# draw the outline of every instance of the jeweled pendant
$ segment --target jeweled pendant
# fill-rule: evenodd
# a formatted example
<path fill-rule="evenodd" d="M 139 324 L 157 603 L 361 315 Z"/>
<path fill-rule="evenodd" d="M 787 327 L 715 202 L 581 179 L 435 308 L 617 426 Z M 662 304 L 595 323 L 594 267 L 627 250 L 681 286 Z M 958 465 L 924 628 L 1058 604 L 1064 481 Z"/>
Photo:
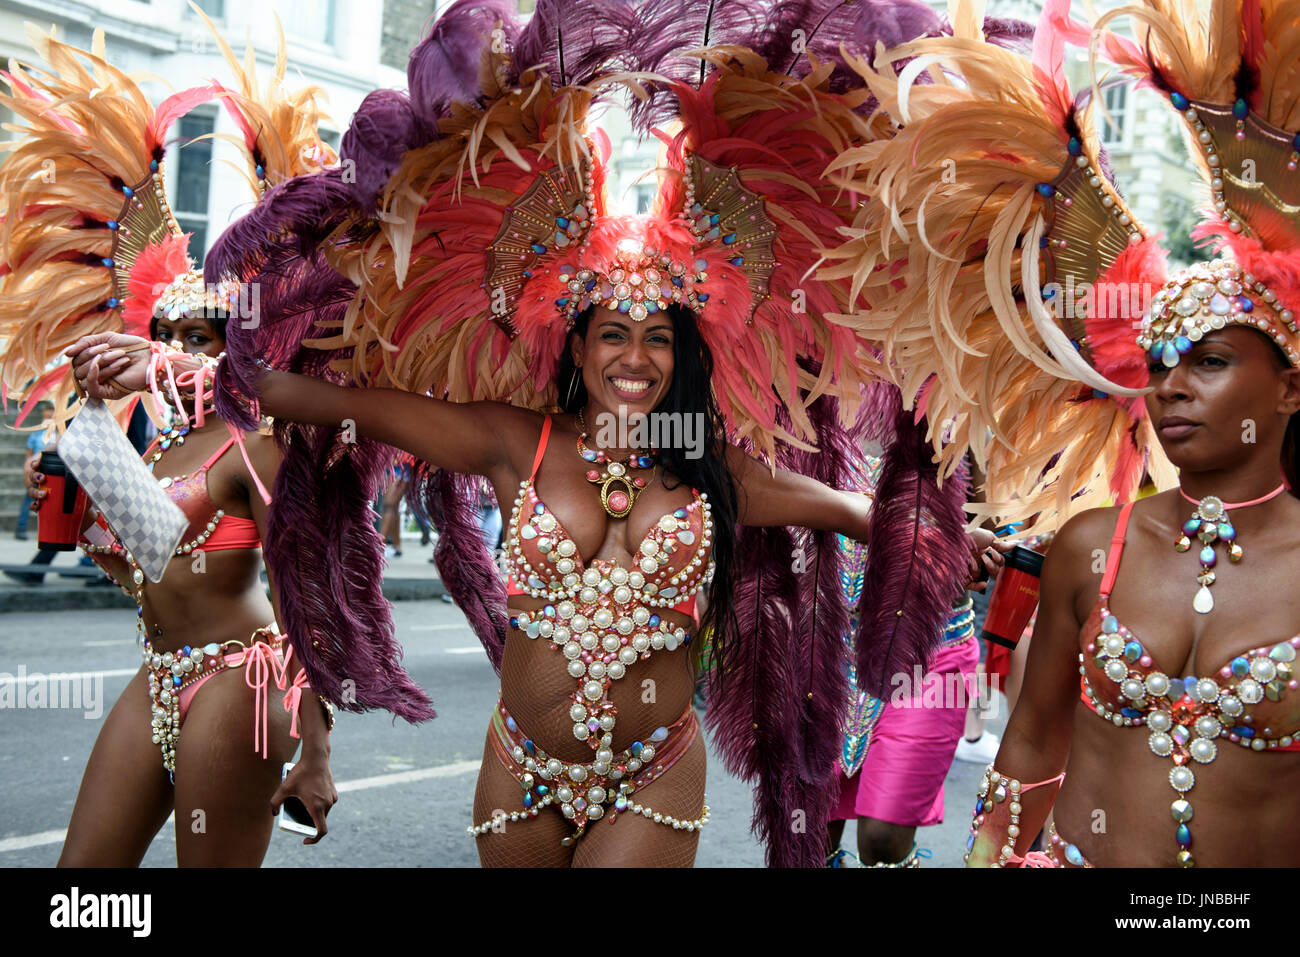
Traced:
<path fill-rule="evenodd" d="M 1214 602 L 1208 585 L 1202 585 L 1195 596 L 1193 603 L 1193 607 L 1195 611 L 1201 614 L 1207 614 L 1214 609 Z"/>

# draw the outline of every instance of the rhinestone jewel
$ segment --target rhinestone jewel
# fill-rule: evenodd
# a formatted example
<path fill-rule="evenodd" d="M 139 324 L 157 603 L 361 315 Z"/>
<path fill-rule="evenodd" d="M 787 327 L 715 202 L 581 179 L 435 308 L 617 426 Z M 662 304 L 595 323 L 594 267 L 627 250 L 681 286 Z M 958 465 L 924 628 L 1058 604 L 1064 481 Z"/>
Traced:
<path fill-rule="evenodd" d="M 1248 678 L 1241 681 L 1237 687 L 1237 696 L 1243 702 L 1247 704 L 1255 704 L 1260 702 L 1263 698 L 1263 690 L 1260 684 L 1251 678 Z"/>
<path fill-rule="evenodd" d="M 1215 738 L 1221 733 L 1221 725 L 1217 718 L 1212 715 L 1204 715 L 1197 719 L 1195 726 L 1197 734 L 1204 738 Z"/>
<path fill-rule="evenodd" d="M 1249 670 L 1252 677 L 1258 681 L 1266 684 L 1274 679 L 1277 670 L 1275 663 L 1267 657 L 1257 657 L 1251 661 Z"/>
<path fill-rule="evenodd" d="M 1158 697 L 1163 695 L 1170 690 L 1170 679 L 1164 674 L 1160 672 L 1154 672 L 1147 676 L 1145 684 L 1148 692 L 1153 696 Z"/>
<path fill-rule="evenodd" d="M 1292 644 L 1284 642 L 1273 647 L 1268 653 L 1268 657 L 1277 662 L 1291 662 L 1295 660 L 1297 655 L 1295 647 Z"/>

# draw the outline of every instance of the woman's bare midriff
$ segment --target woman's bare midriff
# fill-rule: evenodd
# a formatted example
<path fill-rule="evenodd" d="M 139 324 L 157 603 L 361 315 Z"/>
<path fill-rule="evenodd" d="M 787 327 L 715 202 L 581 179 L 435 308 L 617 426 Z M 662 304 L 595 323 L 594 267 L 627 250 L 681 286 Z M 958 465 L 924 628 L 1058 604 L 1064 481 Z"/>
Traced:
<path fill-rule="evenodd" d="M 143 608 L 144 621 L 151 644 L 156 651 L 175 651 L 187 645 L 193 646 L 237 640 L 246 645 L 254 631 L 271 623 L 275 616 L 261 579 L 262 550 L 255 549 L 226 549 L 172 557 L 160 583 L 145 581 Z M 104 560 L 99 563 L 118 581 L 130 585 L 130 570 L 124 561 L 117 559 Z"/>
<path fill-rule="evenodd" d="M 545 638 L 531 639 L 517 629 L 508 630 L 501 671 L 501 698 L 508 712 L 516 721 L 520 730 L 550 755 L 567 762 L 591 762 L 593 750 L 588 743 L 574 738 L 569 711 L 579 683 L 567 673 L 563 656 Z M 691 662 L 695 636 L 695 624 L 688 616 L 656 608 L 652 611 L 685 628 L 692 636 L 692 644 L 672 651 L 653 651 L 650 658 L 630 664 L 624 677 L 611 683 L 610 697 L 618 711 L 612 747 L 616 753 L 629 747 L 635 741 L 645 741 L 656 728 L 673 724 L 689 707 L 695 686 Z M 511 610 L 542 608 L 547 602 L 522 596 L 511 598 Z"/>
<path fill-rule="evenodd" d="M 1065 782 L 1053 809 L 1057 831 L 1063 839 L 1076 845 L 1090 863 L 1102 867 L 1172 867 L 1179 849 L 1170 804 L 1180 796 L 1168 783 L 1172 760 L 1156 756 L 1148 746 L 1149 732 L 1143 727 L 1119 727 L 1103 722 L 1081 703 L 1077 707 Z M 1197 867 L 1293 867 L 1300 863 L 1300 796 L 1300 752 L 1260 753 L 1223 741 L 1212 764 L 1194 764 L 1195 786 L 1184 795 L 1193 807 L 1191 850 Z"/>

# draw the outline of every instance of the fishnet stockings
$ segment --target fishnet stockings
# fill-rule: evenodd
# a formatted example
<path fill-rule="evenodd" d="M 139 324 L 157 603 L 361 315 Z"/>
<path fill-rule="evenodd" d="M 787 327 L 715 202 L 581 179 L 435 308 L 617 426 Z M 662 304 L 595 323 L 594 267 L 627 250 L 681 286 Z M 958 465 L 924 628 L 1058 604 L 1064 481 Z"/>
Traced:
<path fill-rule="evenodd" d="M 567 715 L 578 683 L 565 671 L 567 661 L 543 639 L 529 640 L 513 629 L 508 636 L 501 672 L 502 697 L 519 726 L 540 743 L 545 742 L 547 752 L 565 761 L 592 761 L 592 748 L 572 736 L 573 720 Z M 628 667 L 625 677 L 612 682 L 610 696 L 617 709 L 617 720 L 612 747 L 616 752 L 628 748 L 639 736 L 677 721 L 692 698 L 695 681 L 687 649 L 672 652 L 656 651 L 649 660 L 637 660 Z"/>

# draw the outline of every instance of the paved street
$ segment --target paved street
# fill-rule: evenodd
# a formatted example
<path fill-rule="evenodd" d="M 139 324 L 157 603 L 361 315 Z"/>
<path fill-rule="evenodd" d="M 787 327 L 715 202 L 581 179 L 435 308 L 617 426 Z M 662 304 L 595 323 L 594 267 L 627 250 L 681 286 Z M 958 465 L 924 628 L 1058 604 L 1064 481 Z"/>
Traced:
<path fill-rule="evenodd" d="M 303 847 L 295 836 L 276 830 L 265 862 L 270 866 L 478 866 L 473 841 L 465 834 L 488 716 L 496 700 L 497 682 L 485 656 L 458 609 L 438 601 L 405 601 L 394 604 L 394 616 L 412 676 L 431 693 L 440 717 L 419 728 L 397 722 L 384 714 L 340 715 L 333 742 L 333 770 L 342 796 L 330 816 L 331 832 L 319 846 Z M 0 867 L 49 866 L 56 861 L 81 774 L 104 715 L 88 720 L 81 710 L 0 710 Z M 0 682 L 25 667 L 27 673 L 88 672 L 101 674 L 105 715 L 135 669 L 134 615 L 123 609 L 0 614 Z M 725 773 L 711 752 L 707 791 L 713 818 L 701 837 L 697 865 L 713 867 L 762 867 L 763 850 L 750 834 L 750 787 Z M 948 779 L 946 824 L 919 832 L 919 843 L 935 854 L 925 865 L 959 866 L 979 766 L 956 763 Z M 175 843 L 168 827 L 159 835 L 145 859 L 145 866 L 174 866 Z M 851 828 L 844 844 L 852 848 Z"/>

